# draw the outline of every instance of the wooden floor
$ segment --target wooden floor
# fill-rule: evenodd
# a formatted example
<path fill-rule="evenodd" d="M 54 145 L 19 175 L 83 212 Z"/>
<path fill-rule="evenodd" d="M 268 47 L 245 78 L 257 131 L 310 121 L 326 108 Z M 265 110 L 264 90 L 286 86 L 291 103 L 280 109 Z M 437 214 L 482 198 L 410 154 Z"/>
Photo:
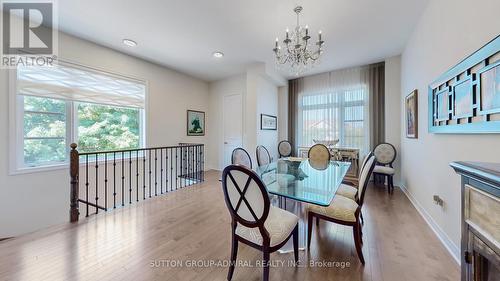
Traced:
<path fill-rule="evenodd" d="M 225 262 L 230 256 L 230 222 L 218 179 L 220 173 L 212 171 L 207 173 L 206 182 L 128 207 L 88 218 L 82 218 L 78 224 L 66 224 L 9 240 L 0 242 L 0 280 L 225 280 L 227 272 Z M 294 258 L 292 254 L 272 254 L 271 280 L 395 280 L 400 281 L 459 280 L 459 267 L 454 261 L 401 191 L 397 188 L 392 196 L 388 195 L 383 188 L 371 186 L 367 191 L 363 212 L 365 217 L 363 250 L 366 262 L 364 267 L 359 263 L 354 246 L 351 229 L 321 221 L 319 229 L 314 228 L 311 250 L 299 253 L 302 265 L 297 268 L 290 264 Z M 233 280 L 261 280 L 261 269 L 255 266 L 261 257 L 259 252 L 241 244 L 238 257 L 242 264 L 236 268 Z M 316 267 L 309 267 L 311 261 L 316 263 Z"/>

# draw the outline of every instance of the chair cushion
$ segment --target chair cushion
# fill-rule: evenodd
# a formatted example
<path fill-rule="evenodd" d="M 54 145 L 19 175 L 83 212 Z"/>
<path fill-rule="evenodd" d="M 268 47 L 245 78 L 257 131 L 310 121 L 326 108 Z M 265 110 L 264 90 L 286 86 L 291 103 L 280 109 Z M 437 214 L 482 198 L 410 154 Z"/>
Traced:
<path fill-rule="evenodd" d="M 299 218 L 295 215 L 289 212 L 273 206 L 270 206 L 269 214 L 264 224 L 265 229 L 269 232 L 270 238 L 270 247 L 275 246 L 279 244 L 285 240 L 292 232 L 297 225 Z M 258 245 L 262 245 L 263 240 L 259 230 L 259 228 L 249 228 L 242 225 L 238 224 L 236 228 L 236 234 L 241 237 L 245 239 Z"/>
<path fill-rule="evenodd" d="M 356 201 L 356 197 L 357 195 L 358 189 L 352 186 L 345 184 L 341 184 L 337 190 L 336 194 L 350 199 Z"/>
<path fill-rule="evenodd" d="M 374 167 L 373 173 L 376 173 L 389 175 L 393 175 L 395 172 L 394 168 L 386 166 L 382 166 L 378 165 Z"/>
<path fill-rule="evenodd" d="M 335 219 L 348 222 L 356 222 L 355 213 L 359 205 L 354 201 L 348 198 L 344 197 L 340 195 L 335 195 L 331 203 L 328 207 L 324 207 L 316 205 L 310 204 L 308 206 L 308 211 L 329 217 Z"/>

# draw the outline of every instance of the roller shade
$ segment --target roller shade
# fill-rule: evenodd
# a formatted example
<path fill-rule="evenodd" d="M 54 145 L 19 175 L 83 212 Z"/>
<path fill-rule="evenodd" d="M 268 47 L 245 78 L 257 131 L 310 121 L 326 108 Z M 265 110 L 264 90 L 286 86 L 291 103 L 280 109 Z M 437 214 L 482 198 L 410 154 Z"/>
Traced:
<path fill-rule="evenodd" d="M 51 67 L 21 66 L 17 67 L 17 95 L 24 95 L 68 100 L 82 102 L 111 105 L 124 107 L 145 108 L 145 84 L 122 76 L 114 75 L 90 69 L 59 64 Z"/>

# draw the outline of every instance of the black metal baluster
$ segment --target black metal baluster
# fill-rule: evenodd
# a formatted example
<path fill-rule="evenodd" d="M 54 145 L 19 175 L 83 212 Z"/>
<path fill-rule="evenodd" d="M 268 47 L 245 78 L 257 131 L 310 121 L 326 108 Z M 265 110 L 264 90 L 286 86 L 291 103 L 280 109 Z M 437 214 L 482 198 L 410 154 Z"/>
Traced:
<path fill-rule="evenodd" d="M 129 151 L 129 204 L 133 203 L 132 202 L 132 151 Z"/>
<path fill-rule="evenodd" d="M 161 147 L 160 152 L 160 194 L 163 194 L 163 150 Z"/>
<path fill-rule="evenodd" d="M 155 169 L 154 173 L 155 189 L 155 196 L 157 196 L 158 195 L 157 190 L 157 159 L 158 161 L 157 156 L 157 149 L 155 149 L 155 165 L 154 169 Z"/>
<path fill-rule="evenodd" d="M 204 146 L 202 146 L 202 168 L 201 166 L 202 174 L 202 181 L 204 181 L 204 162 L 205 164 L 204 159 L 205 159 L 204 156 Z"/>
<path fill-rule="evenodd" d="M 194 180 L 195 167 L 195 147 L 193 147 L 195 146 L 191 147 L 191 162 L 192 160 L 191 167 L 191 176 Z M 191 182 L 194 184 L 195 183 L 193 179 Z"/>
<path fill-rule="evenodd" d="M 104 206 L 106 212 L 107 210 L 107 201 L 108 185 L 108 180 L 107 176 L 108 176 L 107 172 L 108 168 L 107 157 L 107 153 L 105 153 L 104 167 L 105 171 L 105 187 L 104 198 L 105 202 Z"/>
<path fill-rule="evenodd" d="M 147 151 L 143 150 L 143 182 L 143 200 L 147 199 L 146 198 L 146 166 L 146 152 Z"/>
<path fill-rule="evenodd" d="M 89 189 L 88 170 L 88 155 L 86 155 L 86 217 L 90 216 L 89 215 L 89 206 L 88 201 L 89 203 L 88 195 Z"/>
<path fill-rule="evenodd" d="M 116 208 L 116 152 L 113 152 L 113 208 Z"/>
<path fill-rule="evenodd" d="M 170 148 L 170 167 L 171 171 L 170 176 L 170 189 L 172 192 L 173 188 L 173 150 L 174 149 Z"/>
<path fill-rule="evenodd" d="M 169 181 L 168 176 L 168 160 L 169 158 L 168 153 L 169 149 L 167 147 L 165 153 L 166 154 L 165 169 L 166 186 L 166 192 L 168 192 L 168 185 Z"/>
<path fill-rule="evenodd" d="M 200 167 L 201 169 L 200 162 L 200 156 L 201 146 L 197 144 L 195 152 L 196 154 L 196 181 L 198 184 L 201 180 L 200 179 Z"/>
<path fill-rule="evenodd" d="M 98 161 L 98 153 L 96 153 L 95 158 L 95 170 L 96 168 L 95 181 L 96 184 L 95 189 L 95 204 L 96 214 L 98 214 L 98 195 Z"/>
<path fill-rule="evenodd" d="M 149 150 L 149 160 L 148 158 L 149 166 L 149 188 L 148 186 L 149 190 L 149 198 L 151 198 L 151 190 L 152 186 L 151 185 L 152 181 L 151 179 L 152 173 L 151 168 L 152 170 L 151 165 L 151 150 Z"/>
<path fill-rule="evenodd" d="M 139 200 L 139 150 L 137 150 L 136 153 L 136 202 L 140 201 Z"/>
<path fill-rule="evenodd" d="M 185 174 L 184 170 L 185 166 L 184 163 L 185 161 L 184 148 L 182 144 L 180 150 L 181 150 L 180 155 L 180 170 L 181 176 L 179 180 L 179 184 L 182 189 L 184 185 L 185 187 Z"/>
<path fill-rule="evenodd" d="M 176 156 L 175 161 L 176 166 L 175 168 L 176 172 L 175 170 L 176 175 L 175 180 L 175 187 L 177 191 L 178 187 L 178 183 L 177 185 L 178 177 L 178 149 L 179 148 L 175 147 L 175 152 Z"/>
<path fill-rule="evenodd" d="M 125 184 L 124 179 L 125 181 L 124 168 L 124 153 L 122 150 L 121 157 L 121 170 L 122 178 L 121 176 L 122 182 L 121 188 L 122 206 L 125 206 L 124 201 L 124 190 Z"/>

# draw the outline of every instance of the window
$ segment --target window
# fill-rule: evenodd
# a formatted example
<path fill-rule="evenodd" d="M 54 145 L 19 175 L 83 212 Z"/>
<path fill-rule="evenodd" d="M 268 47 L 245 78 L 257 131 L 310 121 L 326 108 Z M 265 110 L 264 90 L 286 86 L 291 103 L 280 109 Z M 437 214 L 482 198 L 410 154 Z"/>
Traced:
<path fill-rule="evenodd" d="M 367 133 L 369 126 L 367 118 L 368 97 L 367 96 L 367 88 L 364 84 L 352 87 L 341 89 L 331 89 L 317 93 L 302 93 L 299 97 L 299 110 L 298 119 L 299 123 L 298 138 L 299 146 L 309 146 L 314 144 L 314 140 L 333 140 L 338 139 L 341 146 L 358 148 L 364 151 L 368 149 L 369 143 L 369 134 Z"/>
<path fill-rule="evenodd" d="M 53 67 L 19 67 L 15 78 L 17 110 L 15 126 L 16 138 L 14 145 L 15 156 L 13 160 L 15 171 L 67 164 L 69 155 L 69 144 L 73 142 L 78 143 L 79 151 L 84 152 L 138 148 L 144 146 L 145 84 L 126 78 L 76 66 L 63 64 Z"/>

